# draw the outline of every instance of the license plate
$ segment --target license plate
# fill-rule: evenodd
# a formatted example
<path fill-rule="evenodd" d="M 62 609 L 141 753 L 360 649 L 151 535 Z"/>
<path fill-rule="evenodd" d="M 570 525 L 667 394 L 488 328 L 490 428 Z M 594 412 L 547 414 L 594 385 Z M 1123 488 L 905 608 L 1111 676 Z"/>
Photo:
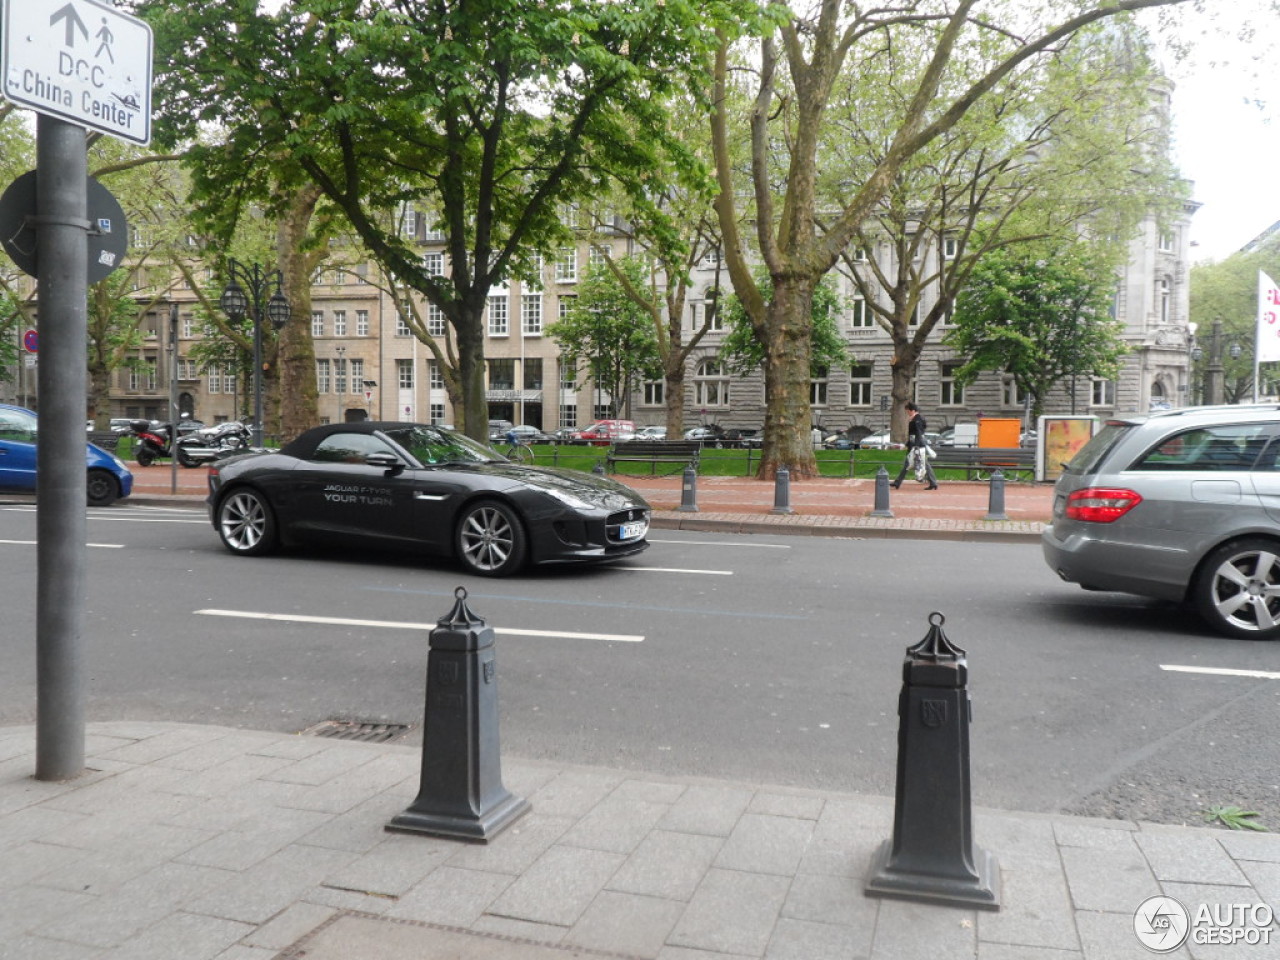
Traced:
<path fill-rule="evenodd" d="M 643 521 L 626 523 L 621 525 L 619 531 L 619 539 L 624 541 L 643 537 L 647 528 L 647 524 Z"/>

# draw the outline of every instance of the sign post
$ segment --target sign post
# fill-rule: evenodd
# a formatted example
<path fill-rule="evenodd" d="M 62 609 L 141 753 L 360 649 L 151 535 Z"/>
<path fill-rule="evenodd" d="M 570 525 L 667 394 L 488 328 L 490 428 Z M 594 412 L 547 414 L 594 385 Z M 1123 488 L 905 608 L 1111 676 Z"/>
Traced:
<path fill-rule="evenodd" d="M 90 223 L 88 217 L 87 128 L 141 144 L 150 142 L 151 30 L 144 22 L 93 0 L 0 0 L 0 74 L 4 98 L 37 112 L 37 170 L 34 215 L 21 211 L 26 226 L 34 230 L 41 353 L 38 375 L 41 435 L 37 451 L 37 570 L 36 615 L 37 674 L 36 779 L 69 780 L 84 773 L 86 667 L 83 646 L 87 561 L 85 410 L 87 390 L 87 299 Z M 97 233 L 112 232 L 99 223 Z"/>

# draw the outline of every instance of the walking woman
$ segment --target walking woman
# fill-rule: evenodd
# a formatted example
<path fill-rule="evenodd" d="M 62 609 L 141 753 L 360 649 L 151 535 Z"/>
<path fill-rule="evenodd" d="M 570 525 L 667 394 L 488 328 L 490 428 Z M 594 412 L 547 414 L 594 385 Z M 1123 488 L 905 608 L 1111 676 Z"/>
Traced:
<path fill-rule="evenodd" d="M 930 461 L 927 441 L 925 436 L 927 424 L 914 402 L 908 402 L 905 407 L 909 415 L 907 445 L 907 454 L 900 471 L 892 486 L 896 489 L 900 487 L 909 470 L 915 469 L 918 479 L 922 474 L 928 490 L 936 490 L 938 486 Z"/>

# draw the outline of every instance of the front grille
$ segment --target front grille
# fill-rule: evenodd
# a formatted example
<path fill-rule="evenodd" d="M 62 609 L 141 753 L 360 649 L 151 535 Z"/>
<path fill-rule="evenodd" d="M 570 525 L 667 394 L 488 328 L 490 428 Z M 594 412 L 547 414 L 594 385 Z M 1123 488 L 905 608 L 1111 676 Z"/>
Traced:
<path fill-rule="evenodd" d="M 624 541 L 620 537 L 620 530 L 624 524 L 636 522 L 644 522 L 647 531 L 649 520 L 649 510 L 642 508 L 633 508 L 612 514 L 606 519 L 606 535 L 608 543 L 612 544 L 621 543 L 632 543 L 643 538 L 643 533 L 639 539 L 634 537 Z"/>

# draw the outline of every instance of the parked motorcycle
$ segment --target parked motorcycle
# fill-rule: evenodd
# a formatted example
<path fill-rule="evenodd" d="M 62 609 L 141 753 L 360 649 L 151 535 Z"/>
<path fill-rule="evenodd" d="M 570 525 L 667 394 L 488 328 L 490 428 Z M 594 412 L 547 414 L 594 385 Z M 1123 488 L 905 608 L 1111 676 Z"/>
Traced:
<path fill-rule="evenodd" d="M 177 461 L 184 467 L 195 467 L 212 461 L 226 455 L 247 449 L 251 440 L 251 432 L 248 426 L 237 421 L 227 421 L 197 430 L 178 440 L 176 450 Z"/>
<path fill-rule="evenodd" d="M 168 458 L 171 454 L 171 439 L 173 435 L 173 426 L 169 423 L 160 423 L 147 420 L 132 420 L 130 424 L 130 432 L 136 439 L 134 455 L 137 463 L 144 467 L 151 465 L 157 458 Z"/>

